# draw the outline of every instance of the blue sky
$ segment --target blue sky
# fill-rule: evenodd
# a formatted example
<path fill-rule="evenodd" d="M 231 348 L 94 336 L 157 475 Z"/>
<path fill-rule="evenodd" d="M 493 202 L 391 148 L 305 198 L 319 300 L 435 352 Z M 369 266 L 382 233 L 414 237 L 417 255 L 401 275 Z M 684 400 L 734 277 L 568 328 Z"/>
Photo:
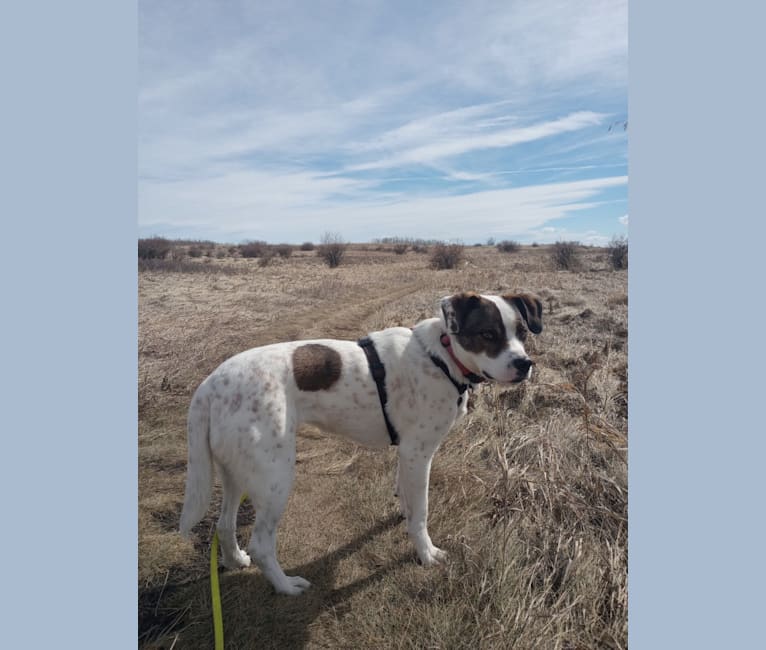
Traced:
<path fill-rule="evenodd" d="M 392 236 L 484 242 L 489 238 L 545 243 L 565 239 L 605 245 L 613 235 L 628 234 L 627 188 L 627 1 L 509 0 L 497 2 L 302 1 L 139 1 L 139 127 L 138 160 L 139 235 L 235 242 L 251 239 L 284 242 L 318 241 L 324 231 L 338 232 L 349 242 Z"/>

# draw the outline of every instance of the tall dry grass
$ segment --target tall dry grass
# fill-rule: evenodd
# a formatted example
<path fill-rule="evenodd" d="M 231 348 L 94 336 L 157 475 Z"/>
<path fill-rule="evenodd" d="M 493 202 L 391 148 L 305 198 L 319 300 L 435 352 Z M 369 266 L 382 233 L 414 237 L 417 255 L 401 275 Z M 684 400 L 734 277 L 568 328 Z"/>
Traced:
<path fill-rule="evenodd" d="M 144 269 L 139 278 L 139 645 L 144 648 L 212 648 L 207 556 L 221 492 L 190 543 L 176 533 L 185 473 L 185 411 L 195 386 L 223 359 L 247 347 L 284 339 L 329 336 L 355 338 L 370 330 L 411 323 L 434 314 L 439 297 L 462 288 L 488 292 L 535 290 L 545 305 L 543 334 L 530 338 L 526 347 L 537 363 L 532 381 L 513 388 L 484 385 L 472 396 L 469 414 L 444 442 L 435 459 L 431 479 L 429 528 L 435 543 L 451 553 L 446 566 L 425 570 L 417 564 L 393 495 L 394 452 L 371 452 L 305 427 L 299 437 L 295 486 L 279 530 L 278 555 L 287 572 L 306 576 L 314 586 L 300 598 L 277 597 L 256 568 L 220 574 L 227 648 L 552 648 L 556 649 L 625 648 L 627 641 L 627 273 L 613 270 L 603 252 L 582 249 L 585 272 L 551 272 L 548 247 L 523 248 L 512 256 L 487 247 L 468 250 L 462 272 L 446 275 L 430 269 L 427 257 L 350 248 L 347 264 L 331 270 L 313 254 L 296 251 L 290 258 L 261 269 L 252 259 L 208 260 L 209 273 L 190 273 L 182 267 Z M 245 546 L 255 512 L 248 502 L 238 516 L 240 542 Z"/>

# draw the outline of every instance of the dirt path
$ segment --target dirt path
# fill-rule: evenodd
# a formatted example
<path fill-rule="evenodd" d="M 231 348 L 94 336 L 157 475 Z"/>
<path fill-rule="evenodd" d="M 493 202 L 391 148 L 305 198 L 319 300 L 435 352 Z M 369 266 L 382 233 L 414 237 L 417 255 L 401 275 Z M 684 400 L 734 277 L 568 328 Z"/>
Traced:
<path fill-rule="evenodd" d="M 362 295 L 351 298 L 340 308 L 335 303 L 322 307 L 309 309 L 297 315 L 290 315 L 286 327 L 280 331 L 278 335 L 264 329 L 263 339 L 286 340 L 304 339 L 313 337 L 347 339 L 358 338 L 365 333 L 364 325 L 367 319 L 388 303 L 395 302 L 408 295 L 415 293 L 423 287 L 418 283 L 411 283 L 384 293 L 377 293 L 366 298 Z"/>

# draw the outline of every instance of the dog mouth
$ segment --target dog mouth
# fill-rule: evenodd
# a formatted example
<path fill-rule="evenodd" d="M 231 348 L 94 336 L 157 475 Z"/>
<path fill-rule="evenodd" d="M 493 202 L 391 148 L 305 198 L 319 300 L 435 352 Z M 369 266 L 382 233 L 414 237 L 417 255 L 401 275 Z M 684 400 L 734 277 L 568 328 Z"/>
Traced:
<path fill-rule="evenodd" d="M 526 375 L 519 376 L 504 382 L 496 379 L 489 373 L 483 370 L 482 369 L 481 373 L 485 378 L 489 380 L 497 383 L 516 384 L 524 382 L 529 376 Z"/>

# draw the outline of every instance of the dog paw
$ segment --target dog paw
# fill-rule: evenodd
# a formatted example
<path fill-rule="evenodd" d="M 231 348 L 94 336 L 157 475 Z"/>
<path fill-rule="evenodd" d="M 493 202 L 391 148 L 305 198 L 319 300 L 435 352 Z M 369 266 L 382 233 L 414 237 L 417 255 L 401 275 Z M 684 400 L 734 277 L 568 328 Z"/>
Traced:
<path fill-rule="evenodd" d="M 437 565 L 446 561 L 448 557 L 447 553 L 438 547 L 431 545 L 432 546 L 424 551 L 420 556 L 420 560 L 424 567 Z"/>
<path fill-rule="evenodd" d="M 307 588 L 311 586 L 310 582 L 299 576 L 285 576 L 287 580 L 286 583 L 275 586 L 277 593 L 294 596 L 303 593 Z"/>
<path fill-rule="evenodd" d="M 222 562 L 223 566 L 230 570 L 249 567 L 251 564 L 251 559 L 246 552 L 239 550 L 233 557 L 229 558 L 223 557 Z"/>

